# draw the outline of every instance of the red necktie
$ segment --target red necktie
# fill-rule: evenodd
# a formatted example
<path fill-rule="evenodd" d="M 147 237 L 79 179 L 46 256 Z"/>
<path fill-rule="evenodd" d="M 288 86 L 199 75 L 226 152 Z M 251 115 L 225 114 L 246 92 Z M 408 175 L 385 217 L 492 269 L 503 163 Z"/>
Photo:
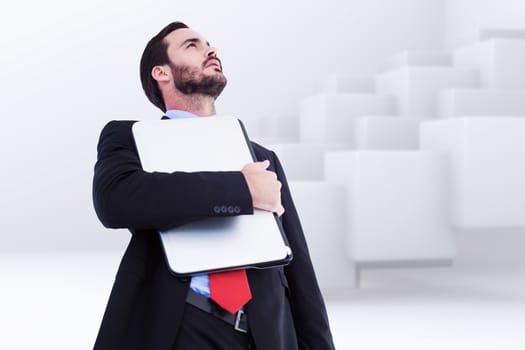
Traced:
<path fill-rule="evenodd" d="M 236 313 L 239 309 L 249 301 L 252 297 L 245 270 L 240 270 L 212 273 L 209 274 L 210 290 L 210 298 L 223 308 L 232 314 Z"/>

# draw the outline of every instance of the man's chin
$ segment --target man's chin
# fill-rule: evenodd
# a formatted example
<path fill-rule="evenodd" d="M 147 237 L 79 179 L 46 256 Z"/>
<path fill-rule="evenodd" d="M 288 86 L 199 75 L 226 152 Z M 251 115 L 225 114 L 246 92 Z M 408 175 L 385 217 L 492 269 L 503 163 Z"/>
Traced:
<path fill-rule="evenodd" d="M 203 70 L 199 76 L 192 79 L 185 80 L 183 76 L 179 79 L 175 79 L 175 87 L 181 92 L 186 95 L 195 94 L 201 94 L 210 96 L 216 98 L 219 96 L 226 85 L 227 79 L 221 71 L 216 72 L 208 68 Z"/>
<path fill-rule="evenodd" d="M 227 79 L 226 78 L 222 71 L 219 68 L 215 68 L 210 76 L 215 77 L 216 80 L 219 81 L 223 81 L 225 84 Z"/>

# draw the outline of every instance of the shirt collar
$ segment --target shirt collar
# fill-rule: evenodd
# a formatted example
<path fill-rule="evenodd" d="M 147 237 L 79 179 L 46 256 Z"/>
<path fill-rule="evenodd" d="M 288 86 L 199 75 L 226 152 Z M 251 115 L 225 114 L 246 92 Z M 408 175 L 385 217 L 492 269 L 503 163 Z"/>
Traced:
<path fill-rule="evenodd" d="M 178 110 L 167 110 L 165 114 L 168 118 L 173 119 L 193 118 L 198 117 L 198 116 L 192 113 L 186 111 Z"/>

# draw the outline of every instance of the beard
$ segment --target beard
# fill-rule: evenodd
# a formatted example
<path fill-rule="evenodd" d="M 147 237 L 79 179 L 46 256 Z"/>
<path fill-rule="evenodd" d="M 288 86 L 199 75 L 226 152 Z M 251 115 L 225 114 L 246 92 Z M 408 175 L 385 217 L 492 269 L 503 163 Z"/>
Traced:
<path fill-rule="evenodd" d="M 206 75 L 200 71 L 199 71 L 188 66 L 178 66 L 171 63 L 169 65 L 173 73 L 174 79 L 174 84 L 177 90 L 186 95 L 196 94 L 200 94 L 212 97 L 215 99 L 220 95 L 226 85 L 227 81 L 226 77 L 220 71 L 212 75 Z M 207 59 L 203 64 L 203 69 L 209 61 Z"/>

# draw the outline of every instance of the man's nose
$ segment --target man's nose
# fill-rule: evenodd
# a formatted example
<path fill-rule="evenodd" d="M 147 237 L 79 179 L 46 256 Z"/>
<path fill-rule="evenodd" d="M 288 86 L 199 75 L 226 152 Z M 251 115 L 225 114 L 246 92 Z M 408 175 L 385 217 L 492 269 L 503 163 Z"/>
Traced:
<path fill-rule="evenodd" d="M 206 56 L 209 57 L 216 57 L 217 55 L 217 49 L 214 47 L 209 47 L 206 53 Z"/>

